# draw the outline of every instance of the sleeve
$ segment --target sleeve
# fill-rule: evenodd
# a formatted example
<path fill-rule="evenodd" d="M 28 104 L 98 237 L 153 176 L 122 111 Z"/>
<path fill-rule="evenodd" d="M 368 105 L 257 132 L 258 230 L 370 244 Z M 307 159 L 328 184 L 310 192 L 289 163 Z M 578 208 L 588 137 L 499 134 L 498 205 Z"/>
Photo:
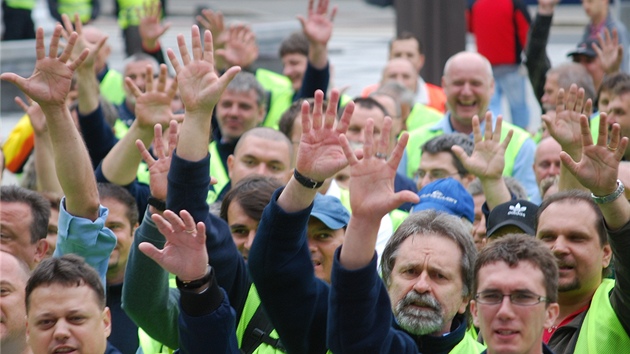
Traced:
<path fill-rule="evenodd" d="M 128 316 L 152 338 L 171 348 L 177 348 L 179 343 L 177 324 L 179 312 L 179 290 L 169 288 L 169 274 L 160 266 L 138 249 L 138 245 L 143 242 L 148 242 L 162 250 L 166 241 L 163 235 L 159 232 L 148 211 L 135 234 L 127 265 L 123 287 L 122 300 L 122 306 Z"/>
<path fill-rule="evenodd" d="M 274 193 L 269 204 L 264 210 L 255 239 L 249 254 L 248 263 L 249 270 L 266 313 L 273 324 L 288 353 L 323 353 L 327 352 L 326 341 L 326 326 L 329 286 L 315 276 L 306 236 L 306 230 L 311 208 L 294 213 L 287 213 L 276 203 L 282 188 Z"/>
<path fill-rule="evenodd" d="M 211 348 L 213 353 L 240 353 L 235 332 L 235 312 L 230 306 L 224 291 L 219 287 L 215 277 L 212 277 L 209 288 L 201 294 L 196 294 L 185 291 L 181 291 L 179 321 L 180 353 L 199 353 L 204 352 Z"/>
<path fill-rule="evenodd" d="M 630 221 L 626 225 L 619 230 L 615 231 L 608 230 L 609 240 L 613 253 L 614 259 L 615 279 L 616 283 L 610 297 L 611 304 L 624 328 L 626 332 L 630 335 L 630 257 L 627 252 L 630 248 Z"/>
<path fill-rule="evenodd" d="M 111 149 L 118 141 L 114 135 L 113 131 L 106 123 L 100 104 L 99 107 L 93 112 L 87 115 L 83 115 L 79 114 L 79 124 L 80 130 L 85 142 L 94 169 L 97 167 Z"/>
<path fill-rule="evenodd" d="M 526 190 L 528 195 L 529 199 L 538 198 L 539 196 L 539 190 L 536 182 L 535 175 L 533 171 L 533 167 L 536 147 L 535 144 L 531 138 L 527 138 L 521 147 L 515 159 L 512 176 L 518 180 Z"/>
<path fill-rule="evenodd" d="M 536 97 L 542 109 L 542 104 L 541 99 L 544 93 L 544 87 L 547 71 L 552 67 L 546 51 L 551 26 L 552 16 L 546 16 L 537 14 L 531 26 L 529 36 L 525 50 L 525 64 L 528 70 L 528 75 Z"/>
<path fill-rule="evenodd" d="M 98 218 L 94 221 L 84 218 L 74 216 L 68 213 L 65 208 L 65 196 L 60 203 L 57 244 L 53 256 L 59 257 L 65 254 L 75 254 L 83 257 L 88 264 L 97 270 L 104 287 L 106 283 L 106 276 L 110 255 L 116 245 L 117 239 L 113 232 L 104 226 L 108 215 L 108 209 L 102 206 L 99 207 L 99 213 Z"/>
<path fill-rule="evenodd" d="M 92 0 L 92 8 L 91 19 L 94 20 L 99 16 L 100 12 L 100 0 Z"/>
<path fill-rule="evenodd" d="M 328 346 L 333 353 L 368 353 L 372 352 L 387 353 L 418 353 L 418 348 L 410 336 L 392 326 L 393 317 L 388 293 L 376 270 L 376 255 L 370 264 L 363 268 L 355 270 L 348 270 L 342 267 L 339 261 L 339 248 L 335 254 L 335 259 L 333 264 L 328 319 Z M 361 325 L 357 325 L 360 321 Z"/>
<path fill-rule="evenodd" d="M 58 1 L 56 0 L 48 0 L 48 5 L 50 14 L 56 21 L 61 22 L 62 22 L 61 15 L 58 10 Z"/>
<path fill-rule="evenodd" d="M 221 219 L 209 213 L 209 209 L 206 199 L 210 182 L 210 162 L 209 154 L 206 158 L 195 162 L 187 161 L 178 157 L 176 151 L 174 151 L 168 178 L 167 208 L 178 214 L 182 209 L 190 212 L 196 222 L 203 221 L 206 227 L 206 247 L 210 261 L 210 265 L 214 268 L 218 283 L 228 294 L 229 301 L 236 311 L 238 322 L 251 284 L 245 263 L 234 243 L 227 223 Z"/>
<path fill-rule="evenodd" d="M 326 67 L 322 69 L 318 69 L 312 66 L 310 62 L 308 62 L 306 71 L 303 78 L 302 85 L 299 90 L 294 96 L 293 101 L 296 101 L 301 98 L 309 98 L 314 97 L 315 91 L 319 89 L 326 93 L 329 85 L 330 75 L 330 65 L 331 64 L 327 63 Z"/>
<path fill-rule="evenodd" d="M 142 50 L 144 53 L 149 55 L 155 58 L 159 64 L 166 64 L 165 58 L 162 49 L 161 44 L 159 44 L 157 48 L 154 50 L 149 50 L 143 46 L 142 45 Z"/>
<path fill-rule="evenodd" d="M 531 20 L 527 7 L 523 1 L 519 0 L 514 0 L 515 11 L 514 15 L 515 27 L 516 32 L 519 42 L 519 46 L 524 49 L 526 46 L 528 34 L 530 28 Z"/>

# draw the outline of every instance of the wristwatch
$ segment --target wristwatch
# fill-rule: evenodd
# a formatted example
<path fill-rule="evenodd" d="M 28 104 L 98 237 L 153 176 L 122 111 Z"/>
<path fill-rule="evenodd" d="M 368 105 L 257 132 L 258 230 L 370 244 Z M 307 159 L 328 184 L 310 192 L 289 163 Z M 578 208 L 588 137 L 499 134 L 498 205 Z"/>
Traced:
<path fill-rule="evenodd" d="M 152 196 L 149 196 L 148 200 L 148 204 L 153 207 L 162 212 L 166 210 L 166 205 L 165 201 L 158 199 Z"/>
<path fill-rule="evenodd" d="M 302 185 L 307 188 L 312 189 L 316 189 L 322 186 L 324 182 L 315 181 L 301 174 L 296 170 L 298 169 L 294 169 L 294 178 Z"/>
<path fill-rule="evenodd" d="M 206 274 L 202 278 L 190 281 L 183 281 L 176 277 L 176 286 L 180 289 L 193 290 L 197 289 L 201 287 L 209 282 L 213 275 L 213 269 L 208 264 Z"/>
<path fill-rule="evenodd" d="M 625 188 L 623 183 L 618 178 L 617 183 L 617 187 L 615 191 L 605 196 L 597 196 L 592 193 L 591 192 L 591 197 L 593 201 L 597 204 L 606 204 L 611 202 L 615 200 L 621 196 L 624 192 Z"/>

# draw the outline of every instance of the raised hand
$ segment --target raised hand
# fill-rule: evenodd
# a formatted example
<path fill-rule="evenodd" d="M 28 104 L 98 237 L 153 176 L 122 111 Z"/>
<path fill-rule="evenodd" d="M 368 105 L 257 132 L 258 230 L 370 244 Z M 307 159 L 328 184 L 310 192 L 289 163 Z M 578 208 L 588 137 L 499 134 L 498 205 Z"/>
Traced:
<path fill-rule="evenodd" d="M 452 150 L 468 171 L 481 179 L 488 178 L 493 179 L 497 179 L 501 178 L 505 164 L 505 152 L 511 140 L 513 133 L 511 129 L 502 143 L 501 141 L 502 125 L 502 116 L 498 115 L 494 133 L 492 125 L 492 112 L 487 112 L 485 116 L 485 135 L 482 137 L 480 126 L 479 117 L 475 115 L 472 120 L 474 141 L 475 145 L 472 155 L 468 156 L 464 150 L 458 146 L 453 146 Z"/>
<path fill-rule="evenodd" d="M 16 96 L 15 101 L 24 111 L 28 116 L 32 126 L 35 135 L 39 135 L 47 133 L 48 130 L 46 122 L 46 118 L 39 105 L 31 99 L 27 97 L 28 104 L 23 101 L 20 97 Z"/>
<path fill-rule="evenodd" d="M 144 144 L 140 139 L 136 140 L 136 146 L 140 152 L 142 158 L 148 166 L 150 177 L 150 187 L 151 195 L 156 198 L 162 200 L 166 200 L 167 194 L 167 177 L 170 167 L 173 152 L 177 145 L 178 133 L 178 124 L 173 119 L 170 123 L 168 131 L 168 146 L 163 139 L 162 127 L 159 123 L 154 126 L 153 152 L 157 156 L 157 160 L 153 157 Z"/>
<path fill-rule="evenodd" d="M 249 26 L 242 24 L 241 24 L 231 26 L 227 32 L 227 38 L 224 44 L 224 49 L 217 49 L 215 54 L 223 60 L 228 65 L 235 65 L 243 67 L 247 67 L 253 64 L 256 59 L 258 58 L 259 50 L 254 33 Z"/>
<path fill-rule="evenodd" d="M 373 220 L 379 220 L 386 214 L 406 202 L 418 203 L 419 198 L 415 193 L 406 190 L 394 193 L 394 181 L 397 168 L 402 156 L 409 137 L 407 133 L 403 134 L 397 143 L 390 157 L 387 159 L 387 153 L 392 122 L 390 117 L 386 117 L 379 140 L 375 142 L 373 135 L 374 124 L 373 120 L 369 118 L 364 133 L 363 155 L 361 159 L 354 153 L 346 136 L 341 134 L 340 142 L 350 166 L 350 201 L 353 217 L 361 217 Z"/>
<path fill-rule="evenodd" d="M 140 20 L 138 28 L 144 46 L 148 49 L 153 49 L 157 47 L 159 39 L 171 26 L 171 23 L 167 23 L 163 25 L 161 20 L 162 14 L 162 6 L 160 1 L 145 1 L 142 10 L 138 7 L 135 8 L 137 15 Z"/>
<path fill-rule="evenodd" d="M 621 130 L 619 124 L 613 124 L 610 134 L 610 142 L 608 142 L 608 133 L 607 114 L 603 112 L 600 115 L 600 123 L 597 144 L 593 144 L 587 117 L 583 116 L 580 119 L 582 146 L 581 157 L 577 163 L 567 152 L 561 152 L 560 158 L 567 169 L 580 183 L 594 194 L 598 196 L 603 196 L 608 195 L 615 191 L 620 161 L 624 154 L 628 145 L 628 137 L 621 137 Z"/>
<path fill-rule="evenodd" d="M 216 103 L 228 84 L 241 69 L 238 67 L 231 67 L 220 77 L 215 73 L 212 40 L 211 32 L 206 30 L 204 34 L 204 47 L 202 48 L 199 28 L 196 26 L 192 26 L 192 50 L 193 58 L 189 55 L 185 40 L 183 35 L 178 35 L 177 40 L 182 61 L 181 65 L 174 53 L 172 49 L 168 49 L 167 54 L 177 75 L 177 79 L 181 98 L 188 115 L 194 114 L 203 116 L 210 117 Z"/>
<path fill-rule="evenodd" d="M 202 26 L 204 30 L 208 30 L 212 33 L 214 49 L 223 48 L 227 40 L 228 36 L 224 22 L 224 17 L 221 11 L 215 11 L 208 9 L 202 9 L 201 15 L 196 16 L 197 22 Z"/>
<path fill-rule="evenodd" d="M 554 119 L 544 114 L 542 118 L 546 125 L 549 133 L 556 141 L 558 141 L 565 151 L 570 151 L 571 154 L 578 152 L 581 146 L 581 130 L 579 121 L 581 115 L 591 115 L 592 103 L 590 99 L 584 103 L 584 88 L 577 89 L 577 85 L 572 84 L 567 95 L 563 89 L 559 89 L 556 108 L 556 115 Z"/>
<path fill-rule="evenodd" d="M 329 14 L 329 0 L 319 0 L 316 10 L 314 7 L 314 0 L 309 0 L 307 17 L 305 18 L 301 15 L 297 17 L 301 24 L 304 33 L 310 42 L 313 42 L 322 45 L 327 45 L 332 35 L 333 29 L 333 21 L 337 11 L 337 6 L 334 6 Z"/>
<path fill-rule="evenodd" d="M 182 210 L 179 216 L 171 211 L 167 209 L 162 216 L 154 213 L 151 217 L 156 224 L 159 231 L 164 235 L 167 240 L 162 250 L 157 249 L 155 246 L 147 242 L 140 243 L 139 248 L 142 252 L 169 272 L 176 275 L 181 281 L 190 281 L 203 278 L 207 270 L 208 260 L 208 256 L 205 245 L 205 226 L 203 222 L 195 223 L 193 218 L 187 211 Z"/>
<path fill-rule="evenodd" d="M 54 30 L 50 43 L 49 52 L 49 56 L 46 56 L 44 42 L 44 32 L 42 27 L 38 28 L 36 32 L 36 55 L 37 59 L 33 74 L 28 78 L 24 78 L 14 73 L 4 73 L 0 75 L 0 79 L 13 83 L 22 91 L 41 106 L 44 111 L 49 107 L 61 107 L 65 106 L 65 100 L 70 90 L 71 82 L 73 74 L 77 67 L 83 63 L 89 53 L 89 49 L 84 49 L 77 58 L 68 62 L 77 39 L 77 35 L 75 31 L 69 36 L 67 45 L 61 55 L 57 58 L 57 52 L 61 35 L 62 26 L 58 23 Z"/>
<path fill-rule="evenodd" d="M 89 54 L 81 66 L 83 67 L 92 69 L 99 52 L 109 37 L 104 36 L 97 41 L 99 42 L 93 43 L 89 42 L 85 37 L 83 33 L 83 27 L 78 13 L 75 13 L 74 18 L 74 30 L 78 36 L 70 58 L 73 60 L 79 57 L 79 56 L 86 48 L 89 49 Z M 68 15 L 62 13 L 62 20 L 64 28 L 62 32 L 62 37 L 67 41 L 69 38 L 69 34 L 73 32 L 73 25 Z"/>
<path fill-rule="evenodd" d="M 301 115 L 302 123 L 302 135 L 297 155 L 296 168 L 301 174 L 315 181 L 322 181 L 333 176 L 347 165 L 347 161 L 339 141 L 339 136 L 347 131 L 350 119 L 354 111 L 354 102 L 348 102 L 341 118 L 335 127 L 339 97 L 339 90 L 332 90 L 326 113 L 323 112 L 323 106 L 324 94 L 320 89 L 315 92 L 314 106 L 311 119 L 310 107 L 307 101 L 303 102 Z"/>
<path fill-rule="evenodd" d="M 593 48 L 600 60 L 600 64 L 605 73 L 612 74 L 620 71 L 621 64 L 623 59 L 623 47 L 619 42 L 619 38 L 617 30 L 613 28 L 612 37 L 610 31 L 606 28 L 604 28 L 604 35 L 598 32 L 598 45 L 593 44 Z"/>
<path fill-rule="evenodd" d="M 171 103 L 177 91 L 177 83 L 175 79 L 167 86 L 167 80 L 168 76 L 166 64 L 161 64 L 157 84 L 155 84 L 153 76 L 152 66 L 147 65 L 146 72 L 146 81 L 145 92 L 141 91 L 129 77 L 125 78 L 125 84 L 136 100 L 135 109 L 136 118 L 141 126 L 145 128 L 152 128 L 156 124 L 160 124 L 165 127 L 172 120 L 182 121 L 184 115 L 174 115 L 171 109 Z"/>

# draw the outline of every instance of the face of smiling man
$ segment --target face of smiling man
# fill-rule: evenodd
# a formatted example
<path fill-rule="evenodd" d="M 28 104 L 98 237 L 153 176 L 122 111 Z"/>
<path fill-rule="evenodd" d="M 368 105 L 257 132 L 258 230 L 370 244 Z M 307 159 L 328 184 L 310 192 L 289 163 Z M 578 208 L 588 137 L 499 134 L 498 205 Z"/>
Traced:
<path fill-rule="evenodd" d="M 477 53 L 469 52 L 461 52 L 451 57 L 447 62 L 445 66 L 444 75 L 442 79 L 442 86 L 447 98 L 447 107 L 451 116 L 451 123 L 456 131 L 467 134 L 472 132 L 472 118 L 475 114 L 482 118 L 488 107 L 491 98 L 494 92 L 494 81 L 490 64 L 485 58 Z"/>

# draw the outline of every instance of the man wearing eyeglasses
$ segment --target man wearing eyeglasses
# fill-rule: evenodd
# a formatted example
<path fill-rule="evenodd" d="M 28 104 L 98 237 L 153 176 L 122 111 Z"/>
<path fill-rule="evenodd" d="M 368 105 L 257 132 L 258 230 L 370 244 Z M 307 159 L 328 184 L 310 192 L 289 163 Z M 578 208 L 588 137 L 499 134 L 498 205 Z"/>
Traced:
<path fill-rule="evenodd" d="M 456 145 L 462 147 L 469 156 L 473 153 L 474 144 L 471 138 L 465 134 L 457 133 L 451 133 L 438 136 L 426 142 L 422 147 L 422 157 L 419 168 L 414 175 L 414 180 L 419 191 L 426 185 L 436 180 L 451 177 L 460 182 L 466 189 L 476 176 L 470 173 L 450 149 Z"/>
<path fill-rule="evenodd" d="M 534 354 L 553 353 L 543 342 L 543 331 L 552 326 L 559 313 L 559 306 L 557 302 L 558 276 L 558 268 L 552 252 L 541 242 L 528 235 L 522 234 L 510 234 L 488 245 L 479 254 L 474 269 L 474 283 L 473 287 L 474 299 L 470 303 L 474 324 L 478 327 L 490 353 Z"/>

